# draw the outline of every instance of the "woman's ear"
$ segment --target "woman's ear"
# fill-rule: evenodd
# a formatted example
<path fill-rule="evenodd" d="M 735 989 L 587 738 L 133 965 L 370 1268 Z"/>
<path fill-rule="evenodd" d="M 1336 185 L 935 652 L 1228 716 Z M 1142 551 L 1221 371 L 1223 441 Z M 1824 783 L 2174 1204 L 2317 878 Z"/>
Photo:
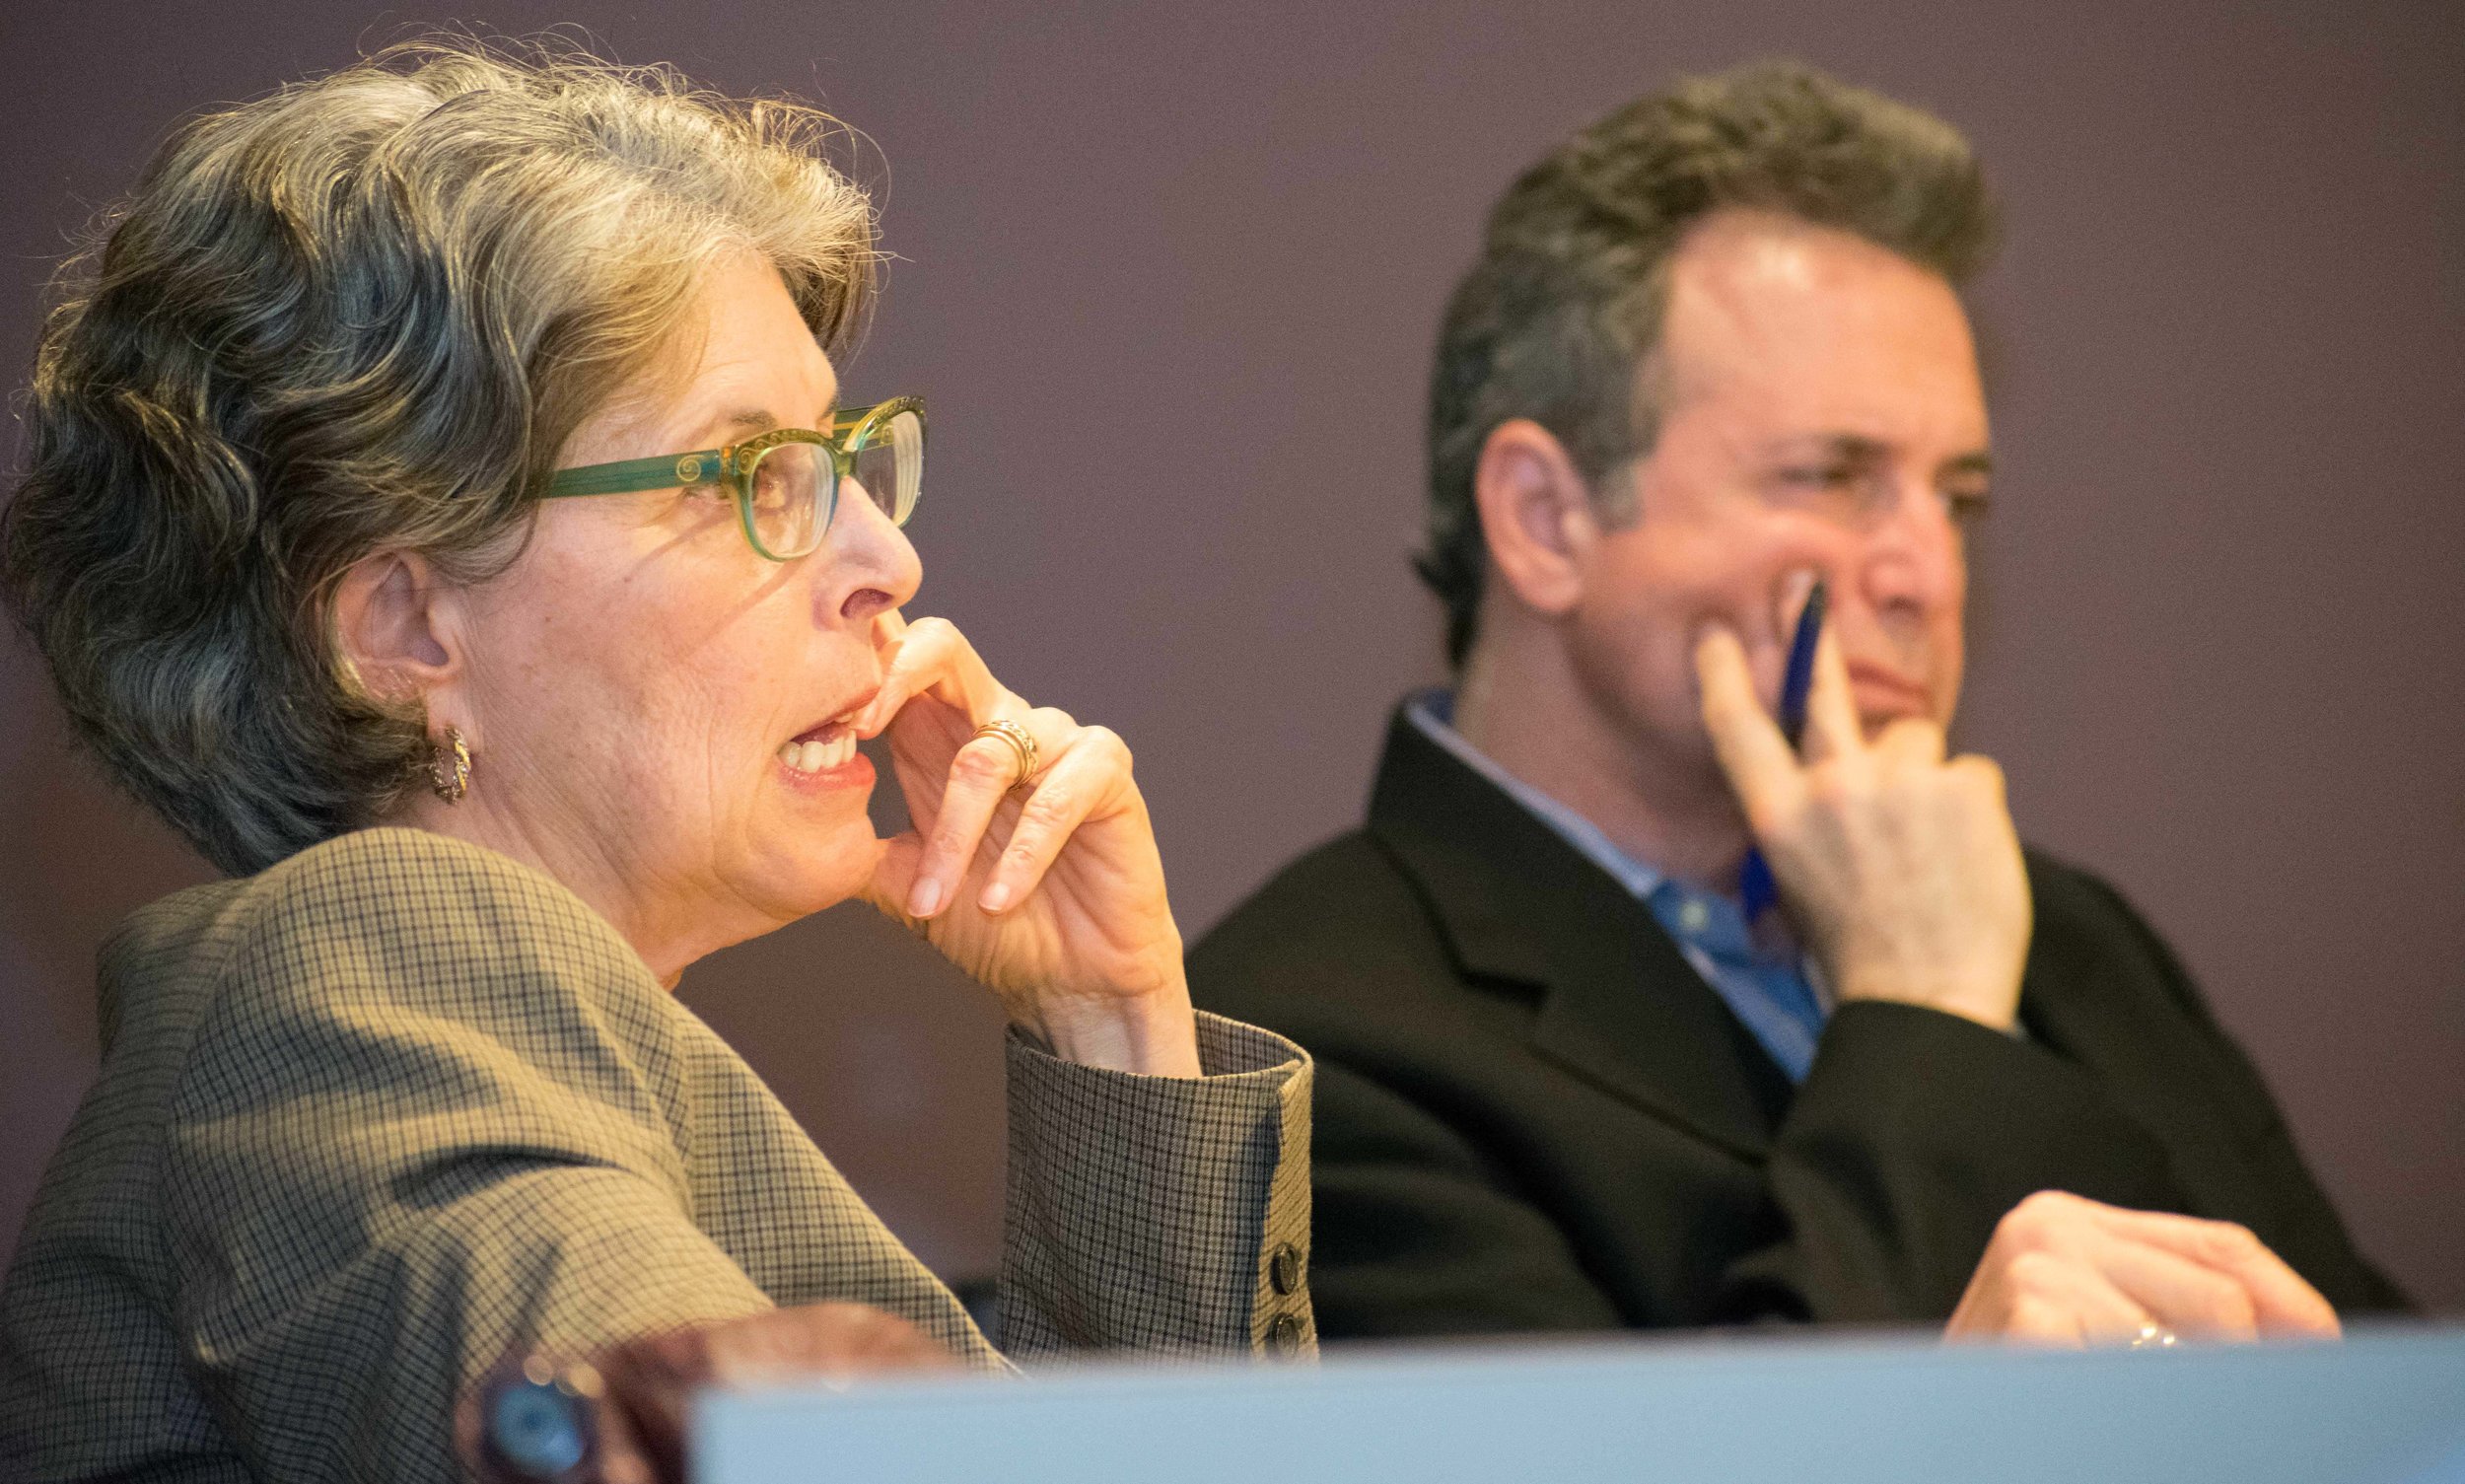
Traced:
<path fill-rule="evenodd" d="M 441 696 L 462 678 L 461 659 L 452 614 L 453 595 L 429 562 L 417 553 L 382 552 L 362 560 L 346 571 L 335 591 L 331 612 L 338 654 L 370 694 L 384 701 L 420 701 L 434 711 Z"/>
<path fill-rule="evenodd" d="M 1588 487 L 1559 439 L 1535 421 L 1518 418 L 1500 424 L 1486 438 L 1475 471 L 1474 491 L 1488 552 L 1506 587 L 1527 607 L 1545 616 L 1558 617 L 1572 610 L 1584 595 L 1584 557 L 1599 533 Z"/>

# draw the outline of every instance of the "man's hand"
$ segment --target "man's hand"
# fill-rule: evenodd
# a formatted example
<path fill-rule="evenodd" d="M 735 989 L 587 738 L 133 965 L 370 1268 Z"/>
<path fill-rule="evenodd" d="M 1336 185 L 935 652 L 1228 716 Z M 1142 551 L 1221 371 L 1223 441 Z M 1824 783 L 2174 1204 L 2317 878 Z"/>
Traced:
<path fill-rule="evenodd" d="M 1944 1333 L 1947 1339 L 2000 1339 L 2067 1347 L 2143 1342 L 2169 1333 L 2192 1339 L 2336 1338 L 2341 1331 L 2333 1307 L 2249 1231 L 2231 1224 L 2116 1208 L 2058 1191 L 2041 1191 L 2004 1217 Z"/>
<path fill-rule="evenodd" d="M 532 1356 L 501 1368 L 473 1388 L 457 1419 L 458 1447 L 479 1479 L 494 1484 L 684 1484 L 686 1424 L 693 1394 L 705 1386 L 788 1378 L 846 1379 L 869 1375 L 957 1370 L 958 1361 L 911 1322 L 877 1308 L 854 1303 L 822 1303 L 642 1338 L 606 1348 L 576 1364 Z M 511 1393 L 522 1420 L 491 1428 L 491 1418 Z M 535 1398 L 545 1402 L 526 1409 L 519 1404 Z"/>
<path fill-rule="evenodd" d="M 2001 1030 L 2013 1025 L 2031 926 L 2031 904 L 2020 850 L 1997 765 L 1981 756 L 1946 757 L 1942 730 L 1917 718 L 1895 721 L 1870 742 L 1863 735 L 1838 642 L 1828 629 L 1820 638 L 1800 758 L 1790 746 L 1757 694 L 1745 655 L 1735 635 L 1717 627 L 1700 638 L 1695 655 L 1705 725 L 1796 929 L 1816 954 L 1836 999 L 1897 1001 L 1949 1012 Z"/>

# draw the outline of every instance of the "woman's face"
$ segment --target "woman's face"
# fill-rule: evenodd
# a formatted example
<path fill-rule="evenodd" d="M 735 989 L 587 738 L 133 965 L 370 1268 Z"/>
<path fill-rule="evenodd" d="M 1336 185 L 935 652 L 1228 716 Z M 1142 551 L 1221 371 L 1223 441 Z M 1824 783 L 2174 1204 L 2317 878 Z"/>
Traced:
<path fill-rule="evenodd" d="M 543 501 L 531 541 L 510 570 L 465 594 L 461 635 L 465 676 L 450 699 L 476 754 L 470 793 L 453 812 L 455 832 L 506 839 L 612 918 L 666 977 L 699 954 L 850 897 L 865 883 L 880 851 L 866 812 L 875 772 L 839 720 L 862 707 L 880 682 L 876 620 L 913 598 L 921 573 L 914 548 L 869 499 L 842 498 L 822 545 L 803 559 L 772 563 L 749 547 L 730 497 L 707 488 Z M 774 426 L 826 427 L 838 392 L 836 376 L 769 262 L 746 250 L 720 264 L 687 323 L 677 364 L 584 423 L 561 451 L 562 467 L 718 448 Z"/>

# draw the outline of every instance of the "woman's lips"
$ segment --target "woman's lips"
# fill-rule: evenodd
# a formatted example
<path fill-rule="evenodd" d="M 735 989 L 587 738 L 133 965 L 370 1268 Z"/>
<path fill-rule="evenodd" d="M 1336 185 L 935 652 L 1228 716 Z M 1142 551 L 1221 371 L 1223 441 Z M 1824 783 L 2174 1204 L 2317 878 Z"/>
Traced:
<path fill-rule="evenodd" d="M 782 744 L 778 751 L 779 760 L 794 772 L 818 773 L 843 765 L 856 754 L 856 740 L 852 731 L 836 724 L 830 724 Z"/>
<path fill-rule="evenodd" d="M 780 745 L 775 756 L 793 786 L 827 790 L 871 784 L 875 778 L 872 762 L 858 751 L 856 732 L 842 721 L 834 721 L 815 728 Z"/>
<path fill-rule="evenodd" d="M 834 786 L 857 781 L 871 783 L 873 776 L 872 764 L 857 751 L 858 739 L 851 721 L 869 705 L 880 689 L 878 680 L 833 718 L 815 725 L 779 745 L 776 756 L 793 781 Z"/>

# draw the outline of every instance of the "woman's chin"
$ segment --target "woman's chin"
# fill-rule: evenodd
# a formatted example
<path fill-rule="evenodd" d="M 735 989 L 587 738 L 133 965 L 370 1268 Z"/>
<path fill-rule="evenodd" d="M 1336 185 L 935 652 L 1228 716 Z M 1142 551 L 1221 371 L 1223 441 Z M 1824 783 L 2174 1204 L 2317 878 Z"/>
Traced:
<path fill-rule="evenodd" d="M 855 810 L 834 819 L 781 818 L 777 832 L 756 852 L 760 882 L 758 895 L 771 904 L 774 914 L 786 921 L 806 916 L 863 895 L 885 846 L 876 834 L 859 795 Z"/>
<path fill-rule="evenodd" d="M 774 763 L 774 779 L 780 791 L 765 802 L 764 821 L 776 835 L 767 842 L 772 858 L 793 857 L 797 863 L 792 875 L 805 880 L 818 875 L 851 878 L 860 888 L 880 851 L 869 808 L 877 773 L 871 760 L 859 752 L 843 762 L 811 770 Z M 854 886 L 839 895 L 853 894 Z"/>

